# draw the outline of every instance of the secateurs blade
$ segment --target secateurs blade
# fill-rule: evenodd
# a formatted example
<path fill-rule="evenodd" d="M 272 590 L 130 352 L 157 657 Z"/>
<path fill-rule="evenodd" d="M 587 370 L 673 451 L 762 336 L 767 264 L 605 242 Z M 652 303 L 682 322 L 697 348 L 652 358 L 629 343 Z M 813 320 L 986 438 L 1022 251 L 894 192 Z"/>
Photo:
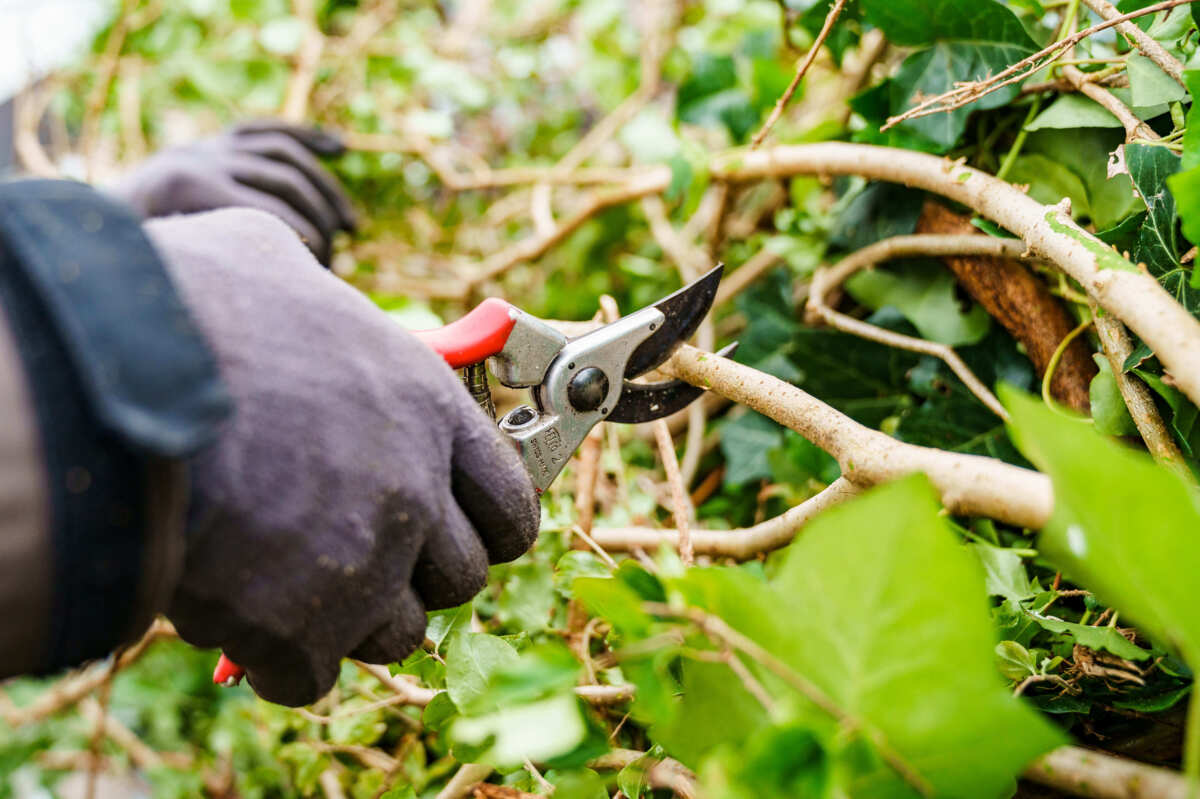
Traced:
<path fill-rule="evenodd" d="M 600 422 L 641 423 L 663 418 L 687 406 L 704 392 L 678 379 L 649 384 L 632 380 L 663 363 L 698 327 L 711 308 L 724 268 L 719 266 L 655 304 L 572 339 L 548 323 L 500 299 L 489 298 L 460 319 L 441 328 L 414 333 L 452 367 L 464 370 L 464 382 L 481 406 L 495 419 L 494 406 L 484 369 L 485 361 L 498 381 L 508 387 L 530 389 L 533 404 L 516 406 L 499 419 L 499 428 L 514 441 L 539 495 L 549 487 L 593 427 Z M 235 684 L 243 671 L 222 655 L 214 675 L 214 683 Z M 718 354 L 730 354 L 736 345 L 730 345 Z"/>

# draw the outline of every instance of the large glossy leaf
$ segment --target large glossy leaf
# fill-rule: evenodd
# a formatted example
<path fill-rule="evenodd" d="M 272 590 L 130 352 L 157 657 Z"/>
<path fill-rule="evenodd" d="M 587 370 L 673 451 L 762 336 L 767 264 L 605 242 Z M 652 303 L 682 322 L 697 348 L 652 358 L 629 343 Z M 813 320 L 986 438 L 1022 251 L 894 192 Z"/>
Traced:
<path fill-rule="evenodd" d="M 1123 141 L 1123 130 L 1110 130 L 1095 128 L 1062 130 L 1048 129 L 1030 133 L 1022 152 L 1038 158 L 1019 174 L 1016 166 L 1009 177 L 1015 183 L 1030 183 L 1032 196 L 1053 205 L 1066 196 L 1072 200 L 1074 216 L 1084 224 L 1090 223 L 1100 230 L 1108 229 L 1144 206 L 1135 194 L 1129 176 L 1122 173 L 1109 178 L 1107 166 L 1110 155 Z M 1054 198 L 1053 192 L 1043 191 L 1043 177 L 1056 169 L 1066 170 L 1082 183 L 1083 194 L 1079 196 L 1067 190 Z M 1063 177 L 1063 188 L 1070 185 L 1069 178 Z M 1022 165 L 1023 157 L 1017 163 Z"/>
<path fill-rule="evenodd" d="M 806 678 L 843 713 L 842 730 L 859 725 L 865 740 L 883 741 L 907 767 L 931 785 L 938 796 L 1000 797 L 1011 788 L 1011 779 L 1031 758 L 1062 741 L 1059 734 L 1002 686 L 992 657 L 996 639 L 988 617 L 982 573 L 978 561 L 962 548 L 942 521 L 931 489 L 923 478 L 912 478 L 876 490 L 817 519 L 791 547 L 773 580 L 763 582 L 738 569 L 695 569 L 674 583 L 689 602 L 719 616 Z M 852 759 L 846 789 L 851 796 L 911 796 L 914 790 L 880 759 Z M 821 728 L 828 718 L 765 669 L 755 668 L 767 686 L 796 705 L 798 716 Z"/>
<path fill-rule="evenodd" d="M 1007 389 L 1002 398 L 1012 415 L 1012 426 L 1020 449 L 1054 482 L 1055 515 L 1040 537 L 1039 550 L 1081 584 L 1121 611 L 1143 631 L 1195 663 L 1200 655 L 1200 612 L 1195 601 L 1195 579 L 1200 570 L 1200 499 L 1194 487 L 1177 474 L 1152 462 L 1149 457 L 1098 435 L 1083 425 L 1070 425 L 1029 396 Z"/>
<path fill-rule="evenodd" d="M 889 41 L 897 45 L 918 46 L 938 41 L 954 39 L 1006 43 L 1031 48 L 1034 44 L 1015 15 L 1003 5 L 993 0 L 861 0 L 861 6 L 868 21 L 883 30 Z"/>

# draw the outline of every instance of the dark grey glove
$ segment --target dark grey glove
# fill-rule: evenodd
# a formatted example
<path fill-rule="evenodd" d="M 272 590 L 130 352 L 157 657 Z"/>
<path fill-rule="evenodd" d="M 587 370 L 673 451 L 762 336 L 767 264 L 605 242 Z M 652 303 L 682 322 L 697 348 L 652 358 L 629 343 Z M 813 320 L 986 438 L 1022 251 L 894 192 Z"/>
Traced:
<path fill-rule="evenodd" d="M 242 124 L 218 136 L 156 153 L 109 190 L 137 210 L 145 219 L 231 207 L 249 207 L 269 212 L 284 220 L 299 234 L 322 263 L 328 265 L 332 238 L 338 230 L 353 230 L 356 217 L 350 201 L 336 179 L 321 166 L 314 154 L 328 156 L 341 154 L 345 148 L 336 136 L 314 128 L 269 121 Z"/>
<path fill-rule="evenodd" d="M 146 227 L 213 348 L 237 408 L 215 445 L 193 460 L 189 538 L 183 577 L 167 612 L 184 639 L 199 646 L 219 647 L 247 670 L 251 686 L 266 699 L 291 706 L 312 702 L 331 688 L 344 655 L 384 663 L 402 659 L 423 641 L 427 610 L 464 603 L 485 584 L 488 563 L 515 559 L 533 543 L 539 522 L 538 501 L 515 450 L 477 406 L 445 362 L 354 289 L 320 267 L 289 230 L 274 217 L 252 210 L 226 210 L 151 222 Z"/>

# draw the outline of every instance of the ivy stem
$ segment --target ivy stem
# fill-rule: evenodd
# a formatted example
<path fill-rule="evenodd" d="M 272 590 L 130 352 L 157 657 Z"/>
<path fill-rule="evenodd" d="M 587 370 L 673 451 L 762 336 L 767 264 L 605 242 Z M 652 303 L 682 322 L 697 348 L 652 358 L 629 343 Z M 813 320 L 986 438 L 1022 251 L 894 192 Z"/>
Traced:
<path fill-rule="evenodd" d="M 1044 402 L 1050 409 L 1060 413 L 1058 406 L 1051 394 L 1051 385 L 1054 374 L 1063 355 L 1071 342 L 1091 326 L 1093 320 L 1089 314 L 1087 318 L 1066 335 L 1061 341 L 1053 353 L 1047 365 L 1042 379 L 1041 394 Z M 1069 418 L 1075 418 L 1072 414 Z M 1063 413 L 1064 417 L 1069 415 Z"/>
<path fill-rule="evenodd" d="M 1028 132 L 1026 128 L 1033 119 L 1039 110 L 1041 100 L 1040 96 L 1035 96 L 1010 148 L 996 174 L 997 179 L 1004 180 L 1018 157 L 1027 137 Z"/>

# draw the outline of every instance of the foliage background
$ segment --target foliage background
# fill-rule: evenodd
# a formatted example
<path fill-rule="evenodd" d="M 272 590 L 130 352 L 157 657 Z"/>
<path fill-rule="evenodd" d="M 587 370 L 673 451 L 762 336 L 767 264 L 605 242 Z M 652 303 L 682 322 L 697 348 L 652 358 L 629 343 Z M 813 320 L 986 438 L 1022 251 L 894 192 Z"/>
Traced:
<path fill-rule="evenodd" d="M 111 724 L 101 736 L 86 708 L 0 729 L 0 797 L 38 795 L 82 773 L 122 774 L 152 796 L 438 796 L 460 763 L 487 762 L 509 788 L 570 798 L 683 791 L 655 762 L 683 763 L 710 796 L 1010 796 L 1027 761 L 1068 738 L 1157 765 L 1178 766 L 1190 679 L 1190 602 L 1142 610 L 1138 599 L 1188 582 L 1196 510 L 1180 480 L 1034 406 L 1020 411 L 1012 434 L 940 361 L 805 323 L 800 309 L 815 268 L 887 236 L 913 232 L 922 206 L 921 192 L 855 178 L 798 177 L 725 188 L 707 174 L 711 153 L 747 142 L 780 96 L 829 9 L 821 2 L 626 3 L 615 0 L 431 3 L 257 0 L 126 0 L 87 58 L 23 98 L 50 129 L 49 158 L 62 172 L 103 182 L 150 152 L 250 117 L 294 114 L 344 132 L 351 151 L 331 163 L 363 211 L 363 229 L 340 245 L 334 269 L 412 327 L 455 317 L 477 297 L 498 293 L 545 318 L 591 319 L 603 293 L 629 311 L 679 287 L 679 268 L 646 203 L 604 202 L 559 242 L 480 280 L 478 268 L 555 222 L 537 218 L 546 206 L 560 222 L 645 165 L 669 165 L 666 218 L 700 261 L 768 269 L 716 314 L 715 341 L 740 340 L 738 360 L 797 385 L 857 420 L 907 442 L 997 458 L 1052 473 L 1065 514 L 1098 507 L 1088 533 L 1149 541 L 1096 562 L 1073 562 L 1064 518 L 1036 542 L 1029 532 L 981 518 L 942 518 L 926 485 L 911 479 L 828 514 L 780 554 L 686 570 L 669 549 L 614 563 L 580 543 L 576 467 L 545 496 L 542 540 L 519 562 L 494 568 L 488 589 L 467 607 L 432 614 L 428 645 L 392 671 L 439 692 L 427 705 L 387 704 L 389 686 L 348 662 L 334 695 L 299 713 L 209 683 L 214 655 L 162 640 L 98 694 Z M 1125 84 L 1111 90 L 1164 139 L 1125 144 L 1126 173 L 1109 177 L 1108 155 L 1126 139 L 1116 117 L 1058 83 L 1034 92 L 1015 84 L 965 108 L 883 129 L 885 120 L 918 100 L 1003 68 L 1087 18 L 1076 0 L 851 0 L 773 139 L 784 142 L 850 140 L 943 154 L 1005 177 L 1047 204 L 1069 196 L 1076 219 L 1140 261 L 1192 312 L 1200 311 L 1185 235 L 1200 218 L 1188 121 L 1189 95 L 1109 30 L 1082 43 L 1070 63 Z M 795 432 L 746 409 L 719 409 L 686 448 L 702 453 L 689 476 L 697 523 L 710 530 L 754 525 L 808 498 L 839 477 L 838 463 Z M 1014 338 L 963 292 L 935 259 L 912 259 L 855 276 L 839 307 L 876 325 L 953 346 L 983 382 L 1036 391 L 1041 379 Z M 645 431 L 609 431 L 595 489 L 596 527 L 672 527 L 670 496 Z M 1125 365 L 1156 392 L 1164 418 L 1194 472 L 1197 412 L 1143 344 Z M 1136 431 L 1103 361 L 1089 388 L 1095 430 L 1133 442 Z M 1138 21 L 1189 68 L 1196 57 L 1196 26 L 1186 5 Z M 572 689 L 578 683 L 637 687 L 635 702 L 582 702 Z M 1077 286 L 1047 272 L 1046 283 L 1076 321 L 1090 318 Z M 50 683 L 23 679 L 4 686 L 9 712 L 46 696 Z M 545 207 L 535 184 L 563 161 L 595 174 L 562 181 Z M 1127 607 L 1147 633 L 1117 625 Z M 1080 457 L 1066 464 L 1046 441 Z M 1043 71 L 1025 85 L 1057 80 Z"/>

